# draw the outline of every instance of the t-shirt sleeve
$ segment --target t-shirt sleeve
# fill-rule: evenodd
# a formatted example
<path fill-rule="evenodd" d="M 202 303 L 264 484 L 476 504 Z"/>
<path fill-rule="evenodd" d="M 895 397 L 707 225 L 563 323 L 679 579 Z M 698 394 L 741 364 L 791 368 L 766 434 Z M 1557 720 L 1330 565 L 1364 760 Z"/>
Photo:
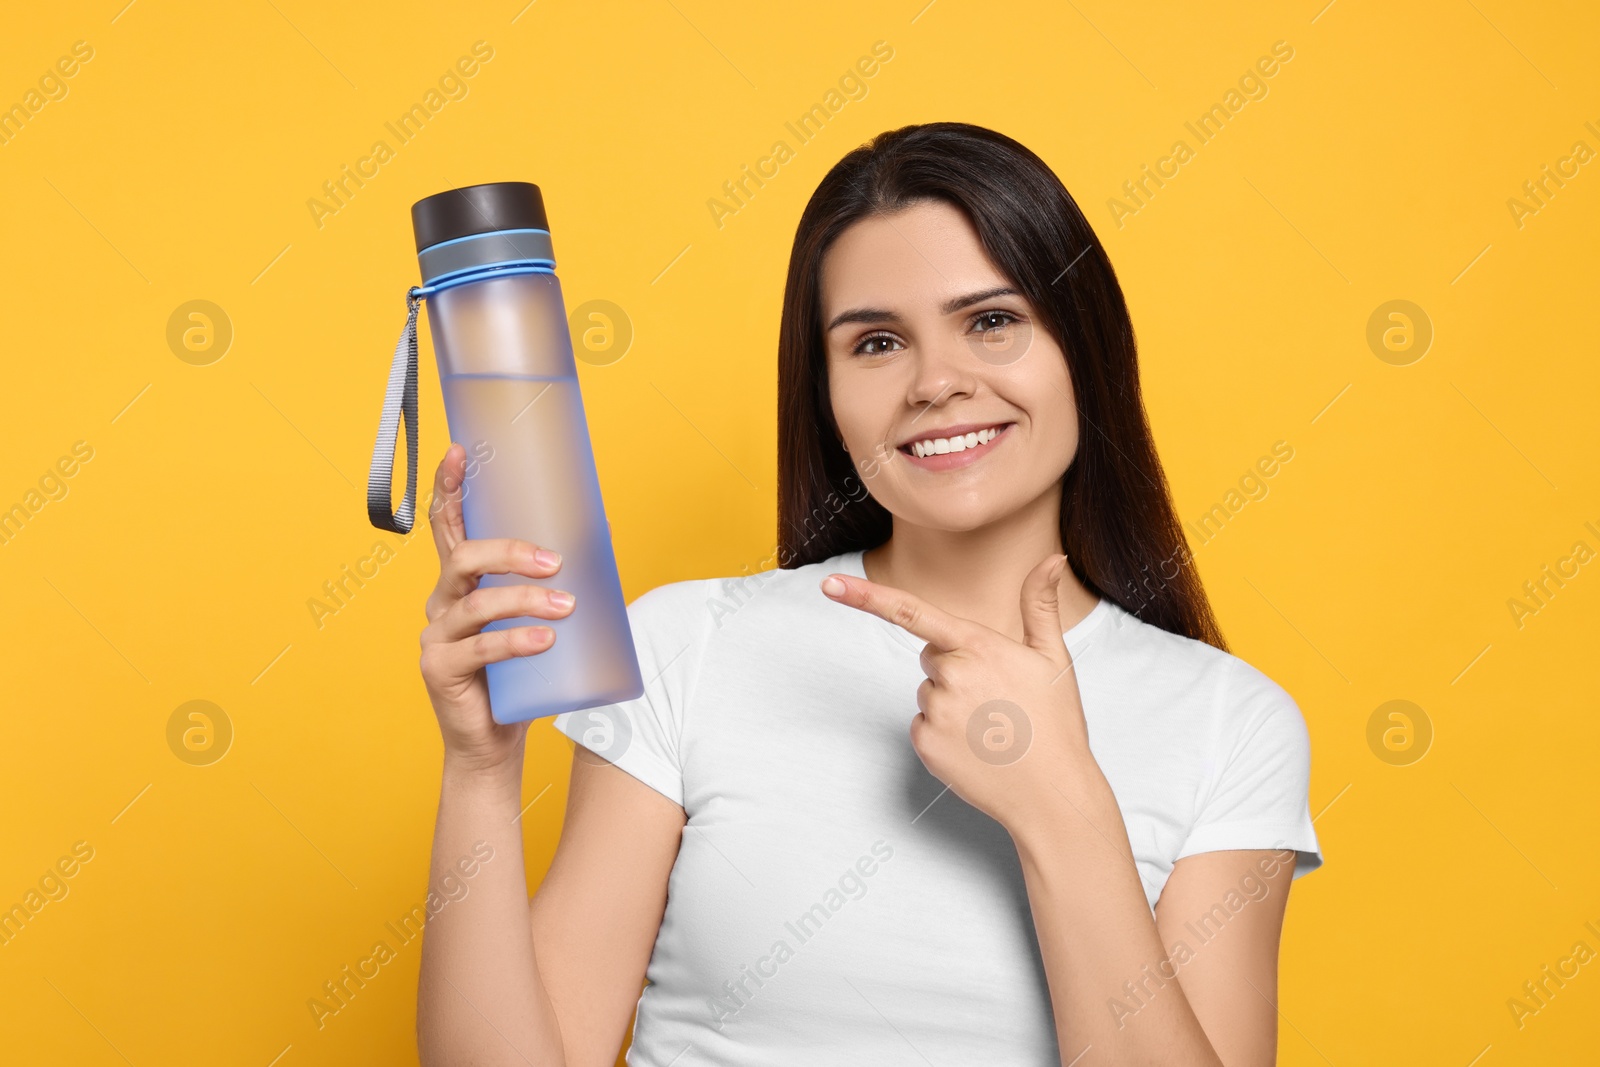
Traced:
<path fill-rule="evenodd" d="M 1232 656 L 1223 677 L 1218 712 L 1223 722 L 1212 757 L 1210 778 L 1201 797 L 1197 817 L 1176 859 L 1208 851 L 1247 849 L 1293 849 L 1297 851 L 1294 879 L 1321 867 L 1323 859 L 1311 820 L 1309 804 L 1310 742 L 1304 718 L 1293 698 L 1262 672 Z"/>
<path fill-rule="evenodd" d="M 703 650 L 705 597 L 697 593 L 698 581 L 670 583 L 646 592 L 628 605 L 627 612 L 644 688 L 642 696 L 630 700 L 556 715 L 551 723 L 556 730 L 682 806 L 684 798 L 683 773 L 679 748 L 685 712 Z"/>

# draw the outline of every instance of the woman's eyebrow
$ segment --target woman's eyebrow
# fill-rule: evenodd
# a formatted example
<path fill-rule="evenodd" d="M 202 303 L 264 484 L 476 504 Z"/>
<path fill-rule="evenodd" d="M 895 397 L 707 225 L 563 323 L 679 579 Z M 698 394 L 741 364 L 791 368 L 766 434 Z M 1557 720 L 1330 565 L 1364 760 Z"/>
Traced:
<path fill-rule="evenodd" d="M 846 310 L 835 316 L 827 325 L 824 332 L 829 332 L 841 325 L 852 323 L 901 322 L 900 316 L 892 310 L 866 307 Z M 1000 286 L 953 298 L 942 304 L 940 309 L 943 314 L 952 314 L 976 303 L 996 297 L 1010 295 L 1020 295 L 1017 290 L 1007 286 Z"/>

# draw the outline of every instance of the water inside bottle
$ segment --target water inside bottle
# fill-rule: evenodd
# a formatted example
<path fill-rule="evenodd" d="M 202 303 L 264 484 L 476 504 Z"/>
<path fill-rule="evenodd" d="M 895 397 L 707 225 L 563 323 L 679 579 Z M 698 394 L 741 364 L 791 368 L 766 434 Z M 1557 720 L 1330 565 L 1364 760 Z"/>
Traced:
<path fill-rule="evenodd" d="M 466 482 L 461 506 L 468 539 L 517 538 L 562 553 L 561 569 L 545 580 L 507 574 L 484 574 L 480 586 L 532 583 L 571 592 L 576 599 L 571 614 L 558 620 L 524 617 L 491 621 L 484 631 L 536 624 L 551 627 L 557 639 L 545 652 L 490 664 L 487 673 L 495 720 L 510 722 L 631 699 L 642 691 L 629 636 L 609 632 L 617 617 L 626 618 L 609 530 L 604 517 L 577 377 L 453 374 L 440 379 L 452 441 L 461 443 L 478 466 Z"/>

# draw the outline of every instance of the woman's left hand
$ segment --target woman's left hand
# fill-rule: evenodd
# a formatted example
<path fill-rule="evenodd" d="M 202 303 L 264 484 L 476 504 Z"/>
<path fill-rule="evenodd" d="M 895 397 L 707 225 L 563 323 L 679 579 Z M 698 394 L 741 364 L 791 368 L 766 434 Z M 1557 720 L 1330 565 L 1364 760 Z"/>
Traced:
<path fill-rule="evenodd" d="M 1021 643 L 983 624 L 949 614 L 904 591 L 848 575 L 830 575 L 821 586 L 832 599 L 880 617 L 928 642 L 920 659 L 926 678 L 917 689 L 918 715 L 911 721 L 910 742 L 928 770 L 974 807 L 987 813 L 1015 836 L 1025 821 L 1059 802 L 1060 783 L 1093 763 L 1078 684 L 1059 615 L 1058 581 L 1067 556 L 1061 555 L 1042 560 L 1027 576 L 1020 592 L 1025 637 Z M 841 591 L 831 587 L 834 578 L 845 586 Z"/>

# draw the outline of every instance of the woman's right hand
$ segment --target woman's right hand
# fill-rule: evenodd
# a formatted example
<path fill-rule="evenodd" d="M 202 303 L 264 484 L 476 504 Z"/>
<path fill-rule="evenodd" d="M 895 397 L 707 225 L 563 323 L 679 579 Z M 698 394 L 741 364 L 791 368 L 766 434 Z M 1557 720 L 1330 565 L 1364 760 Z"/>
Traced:
<path fill-rule="evenodd" d="M 556 640 L 549 626 L 524 626 L 480 632 L 492 620 L 530 616 L 553 620 L 565 617 L 572 609 L 572 601 L 560 602 L 562 591 L 526 583 L 478 588 L 484 573 L 515 573 L 534 578 L 549 578 L 560 569 L 560 555 L 529 542 L 512 539 L 466 539 L 461 504 L 466 462 L 466 448 L 453 442 L 437 469 L 429 519 L 441 566 L 440 578 L 424 605 L 428 623 L 421 634 L 421 670 L 443 737 L 447 761 L 456 761 L 467 770 L 490 772 L 519 762 L 529 722 L 498 724 L 491 715 L 485 664 L 543 652 Z"/>

